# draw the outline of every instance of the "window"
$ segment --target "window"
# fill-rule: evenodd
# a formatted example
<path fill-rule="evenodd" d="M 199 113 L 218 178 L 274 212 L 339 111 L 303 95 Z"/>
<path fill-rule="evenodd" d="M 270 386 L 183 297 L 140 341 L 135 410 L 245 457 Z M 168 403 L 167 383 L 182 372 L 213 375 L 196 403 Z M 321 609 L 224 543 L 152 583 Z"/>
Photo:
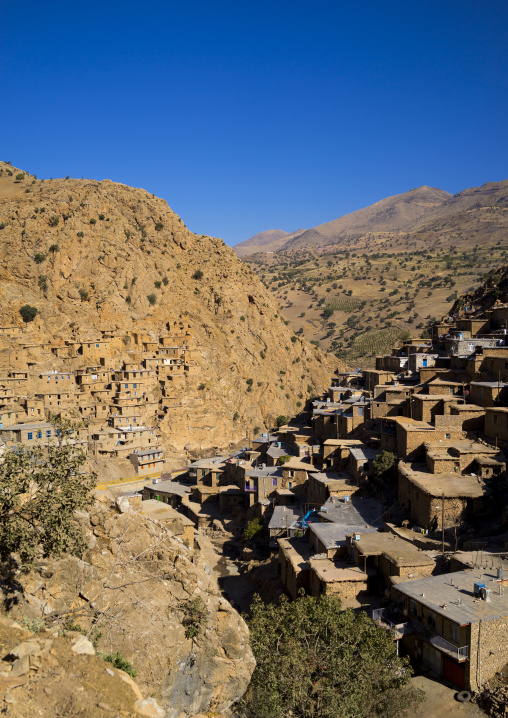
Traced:
<path fill-rule="evenodd" d="M 39 430 L 37 433 L 37 438 L 42 438 L 42 431 Z"/>
<path fill-rule="evenodd" d="M 27 436 L 27 440 L 32 440 L 33 438 L 33 434 L 32 432 L 28 432 Z"/>
<path fill-rule="evenodd" d="M 428 623 L 430 627 L 434 628 L 436 627 L 435 614 L 433 611 L 429 611 L 428 618 Z"/>
<path fill-rule="evenodd" d="M 445 440 L 449 440 L 450 439 L 450 435 L 449 433 L 445 433 Z"/>
<path fill-rule="evenodd" d="M 413 616 L 417 616 L 417 604 L 415 600 L 411 599 L 410 600 L 410 614 Z"/>
<path fill-rule="evenodd" d="M 133 385 L 134 390 L 135 389 L 137 388 L 137 384 L 135 382 Z"/>
<path fill-rule="evenodd" d="M 126 390 L 127 388 L 128 390 L 128 384 L 127 383 L 124 385 Z"/>
<path fill-rule="evenodd" d="M 99 344 L 97 342 L 95 346 L 97 347 L 95 348 L 99 348 Z"/>
<path fill-rule="evenodd" d="M 272 480 L 272 484 L 275 488 L 277 485 L 277 480 L 278 479 L 274 478 Z"/>
<path fill-rule="evenodd" d="M 459 643 L 460 641 L 460 628 L 459 624 L 451 623 L 451 638 L 455 643 Z"/>
<path fill-rule="evenodd" d="M 51 430 L 46 430 L 46 437 L 49 438 L 51 437 Z"/>

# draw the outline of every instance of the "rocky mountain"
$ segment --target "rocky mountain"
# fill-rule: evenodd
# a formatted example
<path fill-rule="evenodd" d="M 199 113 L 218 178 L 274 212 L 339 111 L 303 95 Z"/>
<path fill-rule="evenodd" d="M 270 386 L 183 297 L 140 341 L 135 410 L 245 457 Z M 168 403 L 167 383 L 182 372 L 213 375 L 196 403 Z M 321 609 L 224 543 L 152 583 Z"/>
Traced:
<path fill-rule="evenodd" d="M 273 251 L 272 246 L 279 248 L 284 242 L 285 238 L 289 237 L 290 233 L 280 230 L 271 229 L 266 231 L 261 232 L 248 239 L 234 246 L 234 250 L 239 257 L 241 257 L 253 254 L 259 251 Z"/>
<path fill-rule="evenodd" d="M 221 594 L 203 543 L 208 540 L 198 534 L 193 548 L 160 522 L 146 518 L 124 498 L 117 500 L 109 493 L 103 494 L 89 512 L 81 512 L 78 517 L 87 537 L 88 549 L 81 558 L 71 556 L 37 561 L 31 571 L 16 571 L 10 580 L 2 580 L 2 605 L 10 608 L 8 618 L 19 622 L 13 626 L 0 619 L 0 644 L 4 660 L 0 672 L 0 689 L 16 688 L 12 716 L 25 717 L 36 715 L 102 716 L 115 715 L 181 718 L 203 714 L 218 716 L 245 693 L 255 664 L 248 640 L 249 634 L 245 622 Z M 135 683 L 96 655 L 119 653 L 137 672 Z M 23 625 L 39 632 L 34 636 L 22 631 Z M 65 646 L 59 637 L 63 633 L 73 644 Z"/>
<path fill-rule="evenodd" d="M 251 248 L 251 254 L 257 251 L 287 251 L 307 249 L 312 250 L 339 243 L 373 232 L 399 232 L 423 217 L 431 210 L 442 205 L 451 195 L 443 190 L 423 186 L 398 195 L 392 196 L 331 221 L 306 230 L 299 230 L 291 235 L 271 240 L 269 250 L 261 242 L 253 243 L 253 238 L 236 246 L 235 251 L 240 247 L 239 257 L 247 254 L 246 249 Z"/>
<path fill-rule="evenodd" d="M 276 303 L 254 273 L 220 239 L 192 234 L 165 201 L 145 191 L 108 181 L 70 179 L 40 180 L 5 163 L 0 163 L 0 326 L 24 326 L 20 341 L 25 347 L 40 346 L 28 362 L 41 369 L 60 369 L 50 344 L 78 337 L 96 337 L 102 332 L 114 336 L 117 365 L 129 358 L 134 335 L 162 332 L 169 323 L 184 321 L 192 327 L 199 371 L 175 391 L 175 401 L 161 425 L 167 456 L 199 455 L 228 447 L 244 438 L 255 427 L 269 426 L 278 414 L 295 414 L 299 401 L 324 389 L 337 363 L 304 340 L 295 337 L 279 313 Z M 27 304 L 39 310 L 35 320 L 23 325 L 19 308 Z"/>

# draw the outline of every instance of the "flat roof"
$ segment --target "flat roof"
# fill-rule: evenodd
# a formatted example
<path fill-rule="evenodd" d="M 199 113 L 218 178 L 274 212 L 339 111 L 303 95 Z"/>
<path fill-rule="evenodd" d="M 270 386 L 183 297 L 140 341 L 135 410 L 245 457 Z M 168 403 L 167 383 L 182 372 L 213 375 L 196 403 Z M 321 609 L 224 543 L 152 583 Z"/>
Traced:
<path fill-rule="evenodd" d="M 278 529 L 295 528 L 296 522 L 300 522 L 303 517 L 303 511 L 299 508 L 294 508 L 283 506 L 275 506 L 273 514 L 268 525 L 268 529 Z"/>
<path fill-rule="evenodd" d="M 362 445 L 362 441 L 358 439 L 328 439 L 324 441 L 324 446 L 343 446 L 347 447 L 352 446 L 358 446 Z"/>
<path fill-rule="evenodd" d="M 346 536 L 356 532 L 362 533 L 377 532 L 377 528 L 364 523 L 353 523 L 349 524 L 341 523 L 320 523 L 309 523 L 309 529 L 310 533 L 315 534 L 319 540 L 327 549 L 342 548 L 346 546 Z"/>
<path fill-rule="evenodd" d="M 477 386 L 491 388 L 503 388 L 508 386 L 508 383 L 500 382 L 496 382 L 476 381 L 474 382 L 470 382 L 470 386 Z"/>
<path fill-rule="evenodd" d="M 281 538 L 277 540 L 278 545 L 294 568 L 300 571 L 310 569 L 309 560 L 314 554 L 314 548 L 310 546 L 306 537 L 297 537 L 299 538 L 285 539 Z"/>
<path fill-rule="evenodd" d="M 182 496 L 190 493 L 190 488 L 173 481 L 168 480 L 166 481 L 160 481 L 156 484 L 153 483 L 147 484 L 146 483 L 144 488 L 152 490 L 158 492 L 177 495 Z"/>
<path fill-rule="evenodd" d="M 360 554 L 367 556 L 384 555 L 395 565 L 400 566 L 421 566 L 434 565 L 435 561 L 432 557 L 420 550 L 412 544 L 389 532 L 384 532 L 370 533 L 362 535 L 360 531 L 360 541 L 354 541 Z"/>
<path fill-rule="evenodd" d="M 246 474 L 247 477 L 264 477 L 275 476 L 282 477 L 282 467 L 266 467 L 264 468 L 253 468 L 247 471 Z"/>
<path fill-rule="evenodd" d="M 475 476 L 463 475 L 452 472 L 446 472 L 434 474 L 427 471 L 427 467 L 422 464 L 413 464 L 410 466 L 401 461 L 399 464 L 399 471 L 412 483 L 424 492 L 438 499 L 444 494 L 445 498 L 463 497 L 478 498 L 488 494 L 489 493 L 483 482 Z"/>
<path fill-rule="evenodd" d="M 500 584 L 495 570 L 466 570 L 400 583 L 396 586 L 398 591 L 426 606 L 435 612 L 459 624 L 475 623 L 481 620 L 488 620 L 508 615 L 508 591 L 504 590 L 500 596 L 499 591 Z M 475 583 L 485 583 L 485 587 L 491 591 L 490 602 L 475 598 L 473 588 Z"/>
<path fill-rule="evenodd" d="M 148 500 L 142 501 L 138 508 L 140 513 L 148 518 L 163 521 L 172 521 L 177 520 L 181 521 L 183 525 L 190 525 L 194 526 L 193 522 L 185 516 L 167 504 L 159 501 L 150 499 Z"/>
<path fill-rule="evenodd" d="M 16 430 L 14 431 L 23 430 L 29 430 L 45 429 L 54 428 L 52 424 L 45 422 L 39 422 L 37 423 L 26 423 L 14 424 L 4 428 L 0 430 L 1 431 L 9 431 Z"/>
<path fill-rule="evenodd" d="M 368 576 L 362 569 L 356 566 L 351 566 L 343 562 L 335 562 L 327 558 L 310 558 L 309 562 L 311 568 L 319 579 L 327 583 L 331 583 L 348 581 L 353 582 L 363 582 L 367 580 Z"/>

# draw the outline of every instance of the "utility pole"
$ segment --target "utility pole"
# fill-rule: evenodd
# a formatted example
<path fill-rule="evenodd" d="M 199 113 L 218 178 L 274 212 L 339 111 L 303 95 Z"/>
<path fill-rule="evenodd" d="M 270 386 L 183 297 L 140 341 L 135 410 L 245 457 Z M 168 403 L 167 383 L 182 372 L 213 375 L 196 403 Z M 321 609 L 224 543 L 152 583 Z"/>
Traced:
<path fill-rule="evenodd" d="M 442 492 L 442 552 L 444 555 L 445 549 L 445 501 L 444 492 Z"/>

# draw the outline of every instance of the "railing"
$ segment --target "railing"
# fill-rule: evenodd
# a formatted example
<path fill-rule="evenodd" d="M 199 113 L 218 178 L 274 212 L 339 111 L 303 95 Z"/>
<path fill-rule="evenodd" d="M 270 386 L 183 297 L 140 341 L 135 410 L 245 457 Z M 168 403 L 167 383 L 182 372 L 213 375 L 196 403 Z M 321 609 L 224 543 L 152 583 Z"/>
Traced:
<path fill-rule="evenodd" d="M 458 647 L 451 643 L 428 628 L 419 624 L 414 623 L 413 628 L 414 632 L 420 635 L 437 649 L 445 653 L 459 662 L 465 662 L 469 657 L 469 646 Z"/>
<path fill-rule="evenodd" d="M 245 485 L 244 488 L 245 491 L 248 492 L 255 492 L 256 490 L 256 488 L 249 485 Z"/>

